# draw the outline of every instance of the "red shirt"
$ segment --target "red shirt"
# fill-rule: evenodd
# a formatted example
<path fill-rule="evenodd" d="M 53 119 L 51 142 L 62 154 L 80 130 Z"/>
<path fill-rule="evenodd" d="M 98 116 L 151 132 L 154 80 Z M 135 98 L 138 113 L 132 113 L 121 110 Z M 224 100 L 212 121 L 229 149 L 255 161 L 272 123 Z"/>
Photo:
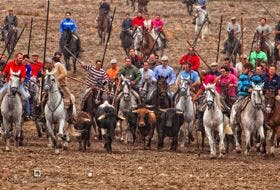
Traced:
<path fill-rule="evenodd" d="M 19 71 L 20 71 L 20 79 L 25 79 L 26 75 L 26 69 L 24 65 L 22 64 L 17 64 L 16 65 L 15 60 L 8 62 L 4 69 L 3 69 L 2 73 L 7 75 L 7 81 L 9 81 L 10 77 L 10 72 L 12 71 L 16 73 Z"/>
<path fill-rule="evenodd" d="M 138 16 L 134 18 L 132 22 L 132 25 L 133 27 L 138 26 L 142 26 L 144 29 L 144 24 L 145 18 L 143 17 L 138 17 Z"/>
<path fill-rule="evenodd" d="M 30 65 L 32 69 L 31 76 L 37 77 L 38 72 L 43 70 L 43 63 L 39 61 L 35 62 L 37 63 L 31 63 Z"/>
<path fill-rule="evenodd" d="M 191 63 L 192 70 L 198 71 L 198 69 L 200 66 L 200 58 L 196 55 L 190 55 L 187 54 L 183 55 L 180 59 L 179 64 L 181 64 L 182 66 L 183 62 L 187 62 Z"/>
<path fill-rule="evenodd" d="M 202 91 L 205 91 L 205 88 L 203 84 L 207 85 L 207 84 L 211 83 L 209 84 L 214 84 L 216 79 L 216 76 L 208 73 L 209 74 L 205 74 L 207 75 L 205 76 L 201 85 L 200 88 Z M 220 86 L 216 83 L 215 88 L 216 86 L 216 90 L 220 95 L 221 91 Z"/>

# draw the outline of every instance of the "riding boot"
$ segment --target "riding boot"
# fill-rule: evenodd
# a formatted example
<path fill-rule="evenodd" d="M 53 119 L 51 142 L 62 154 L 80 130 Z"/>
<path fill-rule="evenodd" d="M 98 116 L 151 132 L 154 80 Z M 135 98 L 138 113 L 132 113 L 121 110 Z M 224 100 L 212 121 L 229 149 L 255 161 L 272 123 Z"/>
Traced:
<path fill-rule="evenodd" d="M 4 41 L 4 39 L 5 33 L 4 35 L 4 30 L 2 30 L 1 33 L 1 41 Z"/>
<path fill-rule="evenodd" d="M 197 118 L 198 116 L 198 131 L 202 132 L 203 134 L 205 131 L 203 124 L 203 118 L 204 112 L 198 111 L 197 115 L 198 114 Z"/>
<path fill-rule="evenodd" d="M 222 107 L 223 111 L 222 109 L 223 114 L 224 114 L 228 117 L 230 117 L 230 109 L 227 105 L 223 97 L 220 97 L 220 101 L 222 105 L 223 109 Z"/>

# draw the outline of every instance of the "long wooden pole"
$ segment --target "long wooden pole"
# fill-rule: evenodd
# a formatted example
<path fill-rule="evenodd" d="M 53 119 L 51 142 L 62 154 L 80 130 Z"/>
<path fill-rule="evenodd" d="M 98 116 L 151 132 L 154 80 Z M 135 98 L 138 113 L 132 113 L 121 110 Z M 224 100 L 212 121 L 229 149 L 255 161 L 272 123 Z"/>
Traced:
<path fill-rule="evenodd" d="M 32 35 L 33 22 L 33 18 L 31 18 L 30 25 L 29 39 L 28 44 L 28 49 L 27 54 L 30 55 L 31 39 Z"/>
<path fill-rule="evenodd" d="M 106 53 L 110 38 L 112 30 L 112 27 L 115 15 L 116 9 L 116 8 L 115 6 L 113 13 L 112 20 L 110 25 L 109 32 L 105 46 L 105 48 L 103 54 L 101 68 L 103 67 L 105 57 Z"/>
<path fill-rule="evenodd" d="M 243 36 L 244 31 L 243 30 L 244 26 L 243 13 L 241 13 L 241 53 L 243 58 L 244 58 L 244 34 Z M 241 61 L 243 64 L 244 61 L 243 60 L 245 59 L 242 59 Z"/>
<path fill-rule="evenodd" d="M 272 15 L 266 7 L 262 4 L 260 0 L 257 0 L 259 3 L 265 10 L 268 14 L 269 16 L 270 14 L 270 16 L 274 21 L 274 22 L 278 23 L 277 19 Z"/>
<path fill-rule="evenodd" d="M 43 61 L 43 71 L 46 71 L 45 70 L 45 62 L 46 56 L 47 42 L 48 30 L 49 14 L 50 0 L 48 0 L 47 3 L 47 12 L 46 19 L 45 34 L 44 48 Z M 44 72 L 43 73 L 41 84 L 41 91 L 40 102 L 42 99 L 43 88 L 44 82 Z"/>
<path fill-rule="evenodd" d="M 191 46 L 193 45 L 187 40 L 188 45 L 192 47 L 195 53 L 199 56 L 203 63 L 210 69 L 211 69 L 210 65 L 206 62 L 202 56 L 198 53 L 194 47 Z"/>
<path fill-rule="evenodd" d="M 216 62 L 220 61 L 219 60 L 219 55 L 220 47 L 221 35 L 222 27 L 223 19 L 223 15 L 221 15 L 220 22 L 219 34 L 218 41 L 217 53 L 216 58 Z"/>

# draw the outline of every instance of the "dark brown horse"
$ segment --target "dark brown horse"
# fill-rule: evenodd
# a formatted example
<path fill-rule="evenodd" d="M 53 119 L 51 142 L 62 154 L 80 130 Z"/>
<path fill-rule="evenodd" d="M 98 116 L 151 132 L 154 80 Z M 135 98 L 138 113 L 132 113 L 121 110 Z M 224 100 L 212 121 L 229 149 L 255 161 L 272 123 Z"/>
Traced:
<path fill-rule="evenodd" d="M 107 13 L 101 9 L 99 11 L 99 15 L 97 20 L 98 26 L 98 34 L 100 38 L 100 43 L 98 44 L 102 45 L 106 43 L 106 37 L 109 32 L 110 28 L 110 20 L 108 14 L 109 13 Z"/>
<path fill-rule="evenodd" d="M 279 115 L 280 109 L 280 101 L 279 97 L 275 97 L 275 95 L 274 91 L 268 91 L 265 93 L 266 119 L 266 124 L 270 127 L 272 131 L 272 135 L 270 141 L 270 152 L 274 157 L 275 143 L 275 137 L 277 137 L 277 144 L 280 140 L 280 113 Z"/>
<path fill-rule="evenodd" d="M 148 59 L 151 53 L 156 53 L 156 46 L 155 41 L 151 35 L 150 34 L 148 30 L 144 30 L 143 34 L 143 38 L 142 49 L 141 47 L 143 56 L 146 59 Z"/>
<path fill-rule="evenodd" d="M 189 15 L 190 17 L 192 15 L 193 11 L 193 5 L 194 5 L 196 1 L 194 0 L 182 0 L 182 3 L 185 4 L 186 4 Z"/>

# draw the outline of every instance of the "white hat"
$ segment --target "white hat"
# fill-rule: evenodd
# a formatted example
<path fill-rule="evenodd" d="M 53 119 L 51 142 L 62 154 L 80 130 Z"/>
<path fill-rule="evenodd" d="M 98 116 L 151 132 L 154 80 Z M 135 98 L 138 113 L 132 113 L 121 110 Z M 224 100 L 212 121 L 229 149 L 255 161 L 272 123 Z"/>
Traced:
<path fill-rule="evenodd" d="M 112 64 L 116 64 L 117 62 L 118 61 L 114 58 L 112 59 L 111 59 L 110 63 Z"/>
<path fill-rule="evenodd" d="M 213 62 L 213 64 L 212 62 L 210 66 L 218 66 L 218 63 L 217 62 Z"/>
<path fill-rule="evenodd" d="M 52 59 L 50 58 L 46 58 L 45 61 L 45 63 L 52 63 Z"/>
<path fill-rule="evenodd" d="M 236 20 L 236 17 L 231 17 L 231 20 Z"/>
<path fill-rule="evenodd" d="M 168 56 L 164 55 L 161 59 L 161 61 L 168 61 Z"/>

